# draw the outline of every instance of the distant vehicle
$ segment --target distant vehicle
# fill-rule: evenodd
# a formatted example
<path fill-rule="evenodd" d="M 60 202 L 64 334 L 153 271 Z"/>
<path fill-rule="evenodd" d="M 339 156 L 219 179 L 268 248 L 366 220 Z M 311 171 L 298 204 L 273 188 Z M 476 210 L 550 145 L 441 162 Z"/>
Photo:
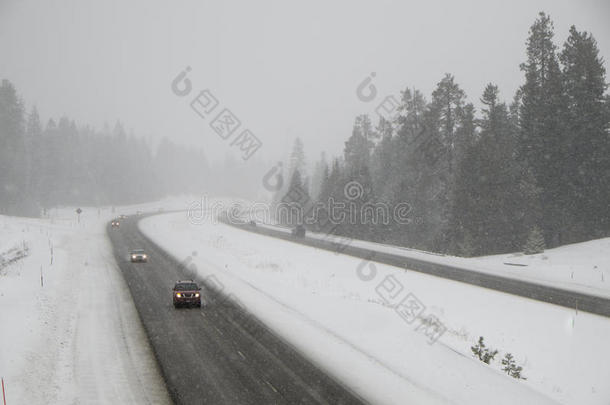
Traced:
<path fill-rule="evenodd" d="M 306 230 L 304 226 L 305 225 L 299 224 L 291 230 L 292 237 L 293 236 L 301 238 L 305 237 L 306 231 Z"/>
<path fill-rule="evenodd" d="M 173 303 L 174 307 L 176 308 L 180 306 L 194 306 L 201 307 L 201 288 L 192 280 L 180 280 L 175 283 L 172 291 Z"/>
<path fill-rule="evenodd" d="M 257 225 L 255 221 L 254 220 L 250 220 L 248 223 L 249 226 L 256 227 Z"/>
<path fill-rule="evenodd" d="M 147 262 L 148 260 L 148 256 L 143 249 L 134 249 L 136 250 L 132 250 L 130 254 L 130 258 L 131 262 L 135 263 L 138 262 Z"/>
<path fill-rule="evenodd" d="M 143 212 L 141 211 L 137 211 L 136 214 L 138 216 L 142 216 L 143 214 Z"/>
<path fill-rule="evenodd" d="M 122 219 L 127 219 L 127 215 L 122 214 L 117 218 Z"/>
<path fill-rule="evenodd" d="M 117 220 L 113 220 L 111 223 L 112 228 L 119 228 L 120 226 L 120 222 Z"/>

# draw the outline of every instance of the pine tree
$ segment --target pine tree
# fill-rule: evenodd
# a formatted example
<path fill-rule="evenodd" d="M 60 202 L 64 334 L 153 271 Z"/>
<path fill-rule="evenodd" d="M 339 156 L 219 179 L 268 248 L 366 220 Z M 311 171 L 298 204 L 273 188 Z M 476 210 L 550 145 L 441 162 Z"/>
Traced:
<path fill-rule="evenodd" d="M 316 163 L 312 177 L 311 186 L 311 194 L 313 199 L 317 201 L 319 200 L 320 195 L 322 188 L 325 175 L 328 175 L 328 165 L 325 152 L 321 152 L 320 160 Z"/>
<path fill-rule="evenodd" d="M 282 199 L 283 210 L 282 211 L 287 213 L 286 217 L 279 217 L 280 221 L 288 225 L 302 224 L 313 203 L 306 188 L 299 170 L 298 169 L 294 171 L 290 181 L 288 190 Z"/>
<path fill-rule="evenodd" d="M 371 157 L 371 176 L 374 196 L 376 200 L 389 202 L 391 198 L 390 192 L 391 180 L 394 173 L 392 173 L 392 160 L 394 155 L 393 146 L 393 128 L 390 122 L 384 118 L 380 117 L 376 130 L 380 137 L 380 141 L 375 147 Z"/>
<path fill-rule="evenodd" d="M 373 132 L 371 127 L 370 120 L 367 115 L 362 115 L 357 117 L 354 123 L 352 134 L 345 143 L 344 154 L 346 169 L 350 176 L 358 176 L 366 166 L 368 169 L 370 154 L 373 144 L 371 140 L 376 136 L 371 134 Z"/>
<path fill-rule="evenodd" d="M 288 164 L 287 171 L 283 173 L 285 181 L 280 189 L 276 191 L 273 197 L 272 204 L 277 207 L 280 203 L 288 191 L 289 191 L 290 183 L 295 171 L 298 170 L 302 176 L 306 174 L 306 161 L 303 142 L 298 136 L 294 141 L 288 160 Z"/>
<path fill-rule="evenodd" d="M 517 217 L 517 212 L 521 208 L 520 201 L 523 197 L 519 189 L 519 167 L 514 159 L 515 151 L 515 129 L 511 121 L 506 105 L 498 99 L 498 86 L 488 84 L 481 99 L 483 106 L 481 119 L 477 121 L 480 131 L 476 137 L 472 135 L 469 141 L 465 141 L 466 151 L 464 157 L 460 162 L 457 171 L 454 198 L 454 223 L 455 241 L 458 246 L 458 253 L 465 254 L 463 246 L 472 245 L 476 246 L 478 251 L 486 254 L 508 252 L 521 247 L 522 241 L 519 229 L 520 222 Z M 471 238 L 467 244 L 466 237 Z"/>
<path fill-rule="evenodd" d="M 398 126 L 391 145 L 392 152 L 391 177 L 385 181 L 389 189 L 385 192 L 392 207 L 407 203 L 413 207 L 413 217 L 426 218 L 426 220 L 408 224 L 391 224 L 390 233 L 385 233 L 387 241 L 417 248 L 431 250 L 434 239 L 438 233 L 440 228 L 439 209 L 433 196 L 432 185 L 440 181 L 436 168 L 440 157 L 439 151 L 444 150 L 437 128 L 437 117 L 420 91 L 415 89 L 411 90 L 407 88 L 402 93 Z"/>
<path fill-rule="evenodd" d="M 433 250 L 447 252 L 455 249 L 455 237 L 454 233 L 455 223 L 455 211 L 454 200 L 456 173 L 460 158 L 465 150 L 464 140 L 470 138 L 471 134 L 467 134 L 474 129 L 473 116 L 473 107 L 465 108 L 465 93 L 455 81 L 452 75 L 446 74 L 432 94 L 432 101 L 430 107 L 430 118 L 434 121 L 432 127 L 439 132 L 440 147 L 432 147 L 432 142 L 427 148 L 428 159 L 435 162 L 432 170 L 437 178 L 432 180 L 433 183 L 438 183 L 438 187 L 433 187 L 434 199 L 437 206 L 439 219 L 438 230 L 433 246 Z M 434 131 L 430 134 L 434 137 Z"/>
<path fill-rule="evenodd" d="M 290 157 L 289 166 L 289 179 L 293 176 L 294 171 L 298 170 L 301 174 L 305 174 L 306 164 L 304 146 L 302 141 L 298 136 L 294 142 Z"/>
<path fill-rule="evenodd" d="M 475 239 L 471 235 L 468 231 L 464 231 L 463 235 L 458 243 L 458 247 L 457 252 L 459 256 L 466 257 L 471 257 L 475 255 L 477 251 Z"/>
<path fill-rule="evenodd" d="M 541 190 L 540 196 L 543 215 L 541 223 L 546 239 L 555 246 L 561 243 L 564 238 L 562 233 L 566 223 L 572 220 L 566 211 L 567 206 L 565 176 L 565 123 L 566 113 L 562 77 L 556 53 L 556 47 L 553 41 L 553 23 L 545 13 L 540 13 L 538 18 L 531 27 L 527 43 L 527 61 L 520 66 L 525 73 L 526 82 L 521 88 L 521 105 L 519 113 L 520 123 L 519 156 L 526 166 L 531 169 L 537 185 Z"/>
<path fill-rule="evenodd" d="M 445 143 L 449 145 L 449 149 L 452 150 L 455 141 L 454 136 L 464 104 L 465 96 L 464 92 L 455 81 L 453 76 L 447 73 L 437 85 L 437 87 L 432 94 L 432 106 L 438 114 L 440 132 L 443 136 Z"/>
<path fill-rule="evenodd" d="M 38 216 L 40 212 L 40 206 L 41 196 L 40 192 L 41 156 L 42 138 L 41 140 L 42 129 L 37 109 L 33 107 L 28 115 L 25 130 L 25 159 L 24 163 L 26 172 L 26 184 L 24 192 L 27 197 L 23 204 L 27 205 L 26 210 L 31 216 Z"/>
<path fill-rule="evenodd" d="M 533 226 L 525 243 L 524 248 L 524 253 L 528 255 L 536 254 L 544 252 L 545 248 L 545 243 L 544 236 L 542 232 L 538 226 Z"/>
<path fill-rule="evenodd" d="M 567 127 L 569 133 L 565 148 L 567 158 L 563 163 L 566 168 L 566 182 L 569 189 L 568 208 L 575 219 L 571 241 L 580 241 L 610 234 L 610 208 L 608 204 L 610 200 L 610 142 L 607 131 L 610 126 L 610 117 L 606 114 L 604 94 L 608 86 L 606 82 L 605 70 L 595 39 L 588 32 L 579 32 L 573 25 L 559 57 L 563 65 L 563 79 L 567 102 Z"/>
<path fill-rule="evenodd" d="M 521 375 L 523 369 L 521 366 L 517 366 L 512 354 L 506 352 L 504 359 L 501 360 L 502 366 L 503 364 L 502 370 L 512 377 L 518 379 L 527 379 Z"/>
<path fill-rule="evenodd" d="M 11 214 L 30 214 L 23 211 L 23 201 L 27 200 L 26 190 L 27 186 L 27 177 L 29 170 L 24 130 L 24 107 L 13 85 L 7 80 L 3 80 L 0 86 L 0 212 Z"/>
<path fill-rule="evenodd" d="M 475 345 L 471 347 L 471 351 L 473 352 L 474 356 L 484 363 L 488 364 L 494 359 L 498 352 L 497 350 L 492 350 L 486 346 L 484 342 L 484 337 L 480 336 L 478 341 Z"/>
<path fill-rule="evenodd" d="M 338 201 L 345 203 L 348 208 L 346 212 L 346 225 L 343 229 L 343 234 L 348 236 L 371 237 L 374 233 L 371 224 L 364 223 L 362 209 L 365 204 L 373 200 L 372 189 L 372 183 L 369 166 L 371 150 L 374 144 L 372 140 L 377 138 L 377 134 L 373 131 L 369 117 L 366 115 L 361 115 L 356 118 L 351 136 L 345 143 L 344 153 L 345 171 L 341 179 L 344 189 L 343 195 L 335 196 Z M 346 188 L 351 184 L 357 184 L 358 195 L 353 196 L 345 194 Z"/>

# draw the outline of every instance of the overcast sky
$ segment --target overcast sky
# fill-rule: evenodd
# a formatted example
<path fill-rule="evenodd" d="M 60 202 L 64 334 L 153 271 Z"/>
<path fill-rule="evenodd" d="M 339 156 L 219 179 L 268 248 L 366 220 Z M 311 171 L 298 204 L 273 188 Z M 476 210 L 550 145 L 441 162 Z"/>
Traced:
<path fill-rule="evenodd" d="M 231 148 L 208 127 L 209 121 L 203 120 L 190 109 L 188 99 L 173 95 L 169 83 L 188 65 L 194 90 L 210 89 L 223 106 L 230 108 L 244 125 L 264 142 L 259 155 L 268 160 L 286 153 L 296 135 L 303 138 L 310 163 L 323 150 L 339 155 L 357 114 L 371 111 L 387 95 L 397 94 L 407 86 L 420 89 L 428 96 L 446 71 L 452 73 L 475 106 L 487 82 L 499 84 L 502 97 L 509 101 L 524 78 L 518 67 L 525 57 L 525 42 L 529 27 L 542 9 L 550 14 L 555 24 L 556 43 L 561 46 L 571 24 L 594 34 L 606 62 L 610 56 L 610 0 L 564 1 L 346 1 L 244 1 L 240 2 L 100 0 L 96 1 L 0 0 L 0 77 L 13 81 L 28 107 L 35 103 L 44 119 L 64 115 L 97 127 L 120 120 L 137 134 L 156 140 L 165 135 L 180 143 L 204 147 L 210 160 L 224 158 Z M 373 82 L 379 92 L 376 100 L 365 104 L 356 97 L 356 87 L 372 72 L 377 73 Z"/>

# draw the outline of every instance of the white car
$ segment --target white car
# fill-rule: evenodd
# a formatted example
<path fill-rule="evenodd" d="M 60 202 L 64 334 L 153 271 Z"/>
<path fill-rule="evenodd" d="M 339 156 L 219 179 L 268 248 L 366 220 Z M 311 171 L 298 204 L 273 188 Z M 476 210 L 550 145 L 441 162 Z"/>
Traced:
<path fill-rule="evenodd" d="M 136 262 L 147 262 L 148 260 L 148 256 L 143 249 L 134 249 L 136 250 L 132 250 L 130 254 L 130 258 L 131 262 L 135 263 Z"/>

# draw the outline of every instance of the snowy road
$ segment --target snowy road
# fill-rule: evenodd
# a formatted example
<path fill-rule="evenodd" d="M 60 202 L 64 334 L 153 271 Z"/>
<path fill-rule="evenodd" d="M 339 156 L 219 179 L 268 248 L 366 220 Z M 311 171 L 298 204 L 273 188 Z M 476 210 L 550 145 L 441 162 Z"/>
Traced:
<path fill-rule="evenodd" d="M 165 377 L 170 394 L 176 403 L 243 404 L 275 403 L 317 403 L 350 404 L 362 403 L 359 399 L 318 369 L 296 351 L 259 324 L 244 319 L 243 314 L 236 306 L 209 290 L 203 290 L 208 305 L 203 309 L 187 309 L 175 310 L 171 303 L 171 288 L 175 280 L 187 278 L 180 265 L 140 234 L 135 221 L 131 219 L 123 222 L 120 230 L 108 230 L 115 249 L 115 256 L 122 270 Z M 127 259 L 128 250 L 142 247 L 151 255 L 147 264 L 132 264 Z"/>

